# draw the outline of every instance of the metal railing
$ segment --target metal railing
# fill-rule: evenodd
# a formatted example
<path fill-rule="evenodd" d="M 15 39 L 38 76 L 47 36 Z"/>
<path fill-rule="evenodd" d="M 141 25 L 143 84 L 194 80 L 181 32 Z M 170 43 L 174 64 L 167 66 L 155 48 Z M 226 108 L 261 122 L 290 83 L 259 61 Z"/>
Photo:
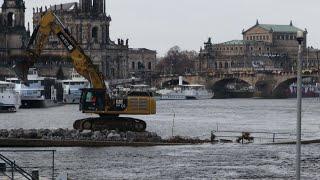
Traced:
<path fill-rule="evenodd" d="M 233 141 L 233 139 L 241 138 L 245 133 L 248 133 L 252 139 L 252 142 L 254 142 L 258 140 L 260 140 L 260 142 L 265 142 L 263 143 L 270 142 L 275 143 L 276 141 L 285 140 L 293 140 L 295 136 L 295 134 L 294 133 L 286 132 L 266 132 L 260 131 L 262 132 L 248 131 L 240 131 L 224 130 L 226 131 L 220 130 L 215 130 L 211 131 L 211 141 L 219 140 L 223 139 L 227 139 Z"/>
<path fill-rule="evenodd" d="M 4 172 L 2 172 L 2 174 L 10 179 L 14 180 L 15 179 L 14 174 L 16 172 L 26 179 L 29 180 L 37 180 L 38 178 L 39 177 L 34 177 L 32 174 L 28 173 L 25 169 L 35 168 L 39 169 L 42 168 L 51 169 L 51 176 L 53 180 L 55 176 L 55 164 L 54 160 L 55 156 L 55 151 L 57 150 L 0 150 L 0 160 L 2 160 L 11 170 L 11 175 L 9 175 Z M 2 154 L 5 153 L 40 153 L 38 152 L 51 153 L 52 160 L 52 164 L 49 166 L 41 166 L 37 167 L 25 166 L 24 167 L 17 165 L 15 161 L 13 160 L 11 160 L 7 157 Z"/>
<path fill-rule="evenodd" d="M 5 162 L 5 164 L 10 166 L 12 170 L 11 179 L 14 179 L 14 171 L 18 172 L 18 173 L 24 177 L 29 180 L 33 180 L 33 179 L 32 175 L 27 172 L 16 164 L 15 161 L 12 161 L 6 157 L 4 155 L 0 154 L 0 159 Z M 5 175 L 10 178 L 10 176 L 4 173 L 4 175 Z"/>

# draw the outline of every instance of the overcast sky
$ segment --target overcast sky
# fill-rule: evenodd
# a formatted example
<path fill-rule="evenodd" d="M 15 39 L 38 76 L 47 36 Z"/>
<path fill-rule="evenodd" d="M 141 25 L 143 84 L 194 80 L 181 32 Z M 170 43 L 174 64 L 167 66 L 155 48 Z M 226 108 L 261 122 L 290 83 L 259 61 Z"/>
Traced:
<path fill-rule="evenodd" d="M 315 47 L 320 48 L 320 22 L 317 17 L 320 17 L 320 0 L 314 0 L 301 1 L 294 0 L 107 0 L 107 12 L 112 16 L 111 29 L 111 37 L 114 41 L 118 38 L 130 38 L 130 47 L 141 48 L 147 48 L 157 50 L 159 55 L 163 55 L 171 46 L 178 45 L 183 49 L 194 50 L 198 51 L 208 37 L 212 37 L 215 43 L 242 38 L 242 29 L 246 29 L 254 25 L 258 18 L 260 23 L 271 24 L 289 24 L 291 19 L 294 25 L 302 29 L 307 28 L 309 33 L 308 36 L 308 45 Z M 65 2 L 75 2 L 79 0 L 26 0 L 27 21 L 31 22 L 32 12 L 32 7 L 39 7 L 42 5 L 59 4 Z M 0 0 L 1 4 L 4 0 Z"/>

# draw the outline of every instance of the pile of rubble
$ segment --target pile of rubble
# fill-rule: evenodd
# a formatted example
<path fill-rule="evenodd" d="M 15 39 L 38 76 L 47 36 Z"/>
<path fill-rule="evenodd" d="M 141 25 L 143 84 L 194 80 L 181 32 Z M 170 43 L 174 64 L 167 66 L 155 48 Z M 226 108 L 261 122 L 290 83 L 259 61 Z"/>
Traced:
<path fill-rule="evenodd" d="M 81 132 L 77 130 L 63 129 L 56 129 L 52 130 L 48 129 L 14 129 L 10 130 L 2 129 L 0 131 L 0 138 L 17 139 L 32 139 L 55 140 L 81 140 L 104 141 L 112 141 L 135 142 L 163 142 L 160 136 L 153 132 L 118 132 L 114 130 L 109 130 L 90 132 L 92 131 L 85 131 Z"/>
<path fill-rule="evenodd" d="M 203 140 L 199 138 L 184 137 L 180 136 L 174 136 L 168 139 L 163 140 L 163 142 L 168 143 L 179 143 L 194 144 L 208 143 L 212 142 L 208 139 L 205 139 Z"/>

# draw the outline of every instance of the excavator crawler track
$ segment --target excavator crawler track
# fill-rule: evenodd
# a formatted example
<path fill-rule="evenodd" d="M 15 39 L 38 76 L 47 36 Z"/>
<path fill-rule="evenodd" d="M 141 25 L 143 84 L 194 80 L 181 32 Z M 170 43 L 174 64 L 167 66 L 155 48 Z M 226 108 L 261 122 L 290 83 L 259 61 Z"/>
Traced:
<path fill-rule="evenodd" d="M 142 120 L 133 118 L 125 117 L 119 117 L 113 116 L 115 117 L 110 116 L 112 117 L 102 117 L 90 118 L 82 119 L 75 121 L 73 125 L 74 129 L 82 131 L 83 130 L 101 131 L 102 130 L 117 130 L 127 132 L 125 131 L 141 132 L 145 131 L 146 127 L 146 123 Z"/>

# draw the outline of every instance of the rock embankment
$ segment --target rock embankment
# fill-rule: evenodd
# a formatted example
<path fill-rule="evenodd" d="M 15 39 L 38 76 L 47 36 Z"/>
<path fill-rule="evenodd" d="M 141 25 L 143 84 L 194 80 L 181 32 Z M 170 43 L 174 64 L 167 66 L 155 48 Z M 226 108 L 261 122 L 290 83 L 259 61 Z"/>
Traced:
<path fill-rule="evenodd" d="M 193 144 L 212 143 L 211 142 L 211 140 L 207 139 L 201 140 L 203 139 L 197 138 L 186 137 L 178 136 L 175 136 L 171 137 L 167 139 L 161 140 L 165 143 L 173 144 L 176 143 Z"/>
<path fill-rule="evenodd" d="M 154 132 L 119 132 L 114 130 L 94 131 L 96 132 L 87 131 L 79 132 L 81 131 L 70 129 L 52 129 L 54 130 L 46 129 L 14 129 L 8 130 L 4 129 L 0 129 L 0 147 L 100 147 L 123 146 L 147 146 L 170 145 L 186 145 L 207 143 L 211 141 L 207 140 L 202 140 L 195 138 L 176 136 L 167 139 L 163 139 Z"/>
<path fill-rule="evenodd" d="M 162 142 L 162 138 L 153 132 L 118 132 L 114 130 L 96 131 L 95 132 L 87 131 L 79 132 L 81 131 L 70 129 L 56 129 L 52 130 L 48 129 L 10 129 L 12 130 L 0 129 L 0 138 L 7 139 L 33 139 L 52 140 L 77 141 L 81 140 L 86 141 L 110 141 L 133 142 L 156 142 L 154 143 Z"/>

